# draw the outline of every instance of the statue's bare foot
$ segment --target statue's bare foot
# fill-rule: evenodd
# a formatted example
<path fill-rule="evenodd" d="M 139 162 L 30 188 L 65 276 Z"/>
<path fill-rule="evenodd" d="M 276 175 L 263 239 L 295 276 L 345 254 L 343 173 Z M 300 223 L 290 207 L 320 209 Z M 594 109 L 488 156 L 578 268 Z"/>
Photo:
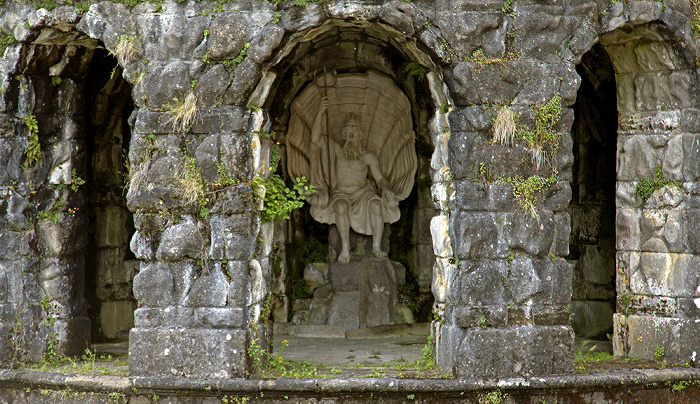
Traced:
<path fill-rule="evenodd" d="M 377 257 L 387 257 L 388 255 L 387 253 L 379 249 L 373 249 L 373 254 Z"/>
<path fill-rule="evenodd" d="M 349 263 L 350 261 L 350 255 L 348 251 L 342 250 L 338 258 L 338 262 L 343 263 Z"/>

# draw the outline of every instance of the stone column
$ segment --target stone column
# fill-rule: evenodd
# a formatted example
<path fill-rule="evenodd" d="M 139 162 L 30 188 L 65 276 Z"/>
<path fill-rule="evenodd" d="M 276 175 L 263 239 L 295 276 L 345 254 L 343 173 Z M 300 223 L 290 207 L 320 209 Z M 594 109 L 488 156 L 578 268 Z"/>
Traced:
<path fill-rule="evenodd" d="M 431 226 L 436 263 L 433 275 L 433 289 L 436 299 L 436 311 L 439 316 L 436 329 L 437 361 L 441 369 L 452 372 L 458 377 L 499 377 L 553 374 L 573 372 L 574 335 L 569 323 L 572 277 L 572 266 L 567 261 L 571 216 L 566 212 L 571 197 L 570 180 L 572 138 L 569 134 L 574 112 L 565 106 L 573 104 L 573 91 L 567 87 L 565 91 L 546 85 L 554 71 L 568 75 L 562 83 L 576 84 L 574 67 L 570 64 L 546 65 L 524 60 L 514 60 L 495 64 L 461 63 L 446 73 L 456 107 L 449 114 L 449 133 L 433 137 L 436 150 L 433 156 L 433 199 L 440 201 L 441 215 L 432 219 Z M 510 144 L 493 141 L 493 120 L 500 106 L 490 106 L 487 102 L 503 103 L 520 115 L 516 122 L 522 130 L 533 124 L 538 110 L 544 105 L 541 100 L 556 100 L 556 94 L 561 94 L 562 111 L 551 131 L 557 134 L 558 148 L 539 168 L 533 160 L 531 151 L 521 138 Z M 524 86 L 517 89 L 519 105 L 511 104 L 510 95 L 517 93 L 505 83 L 504 76 L 516 71 L 529 71 L 544 78 L 535 84 L 523 79 Z M 515 185 L 523 186 L 526 181 L 548 178 L 555 178 L 532 192 L 532 209 L 515 196 Z M 444 129 L 448 122 L 432 122 L 434 126 Z"/>
<path fill-rule="evenodd" d="M 700 340 L 700 241 L 698 230 L 700 223 L 698 191 L 700 187 L 700 127 L 698 121 L 700 110 L 685 105 L 697 103 L 697 98 L 684 102 L 651 95 L 642 90 L 638 103 L 651 103 L 648 108 L 661 104 L 678 107 L 678 109 L 649 112 L 622 110 L 618 151 L 619 157 L 617 195 L 617 312 L 614 316 L 614 354 L 653 360 L 665 360 L 672 364 L 699 363 Z M 648 192 L 645 200 L 639 196 L 645 188 Z M 671 91 L 690 90 L 671 86 Z M 654 74 L 655 78 L 668 79 L 668 76 Z"/>

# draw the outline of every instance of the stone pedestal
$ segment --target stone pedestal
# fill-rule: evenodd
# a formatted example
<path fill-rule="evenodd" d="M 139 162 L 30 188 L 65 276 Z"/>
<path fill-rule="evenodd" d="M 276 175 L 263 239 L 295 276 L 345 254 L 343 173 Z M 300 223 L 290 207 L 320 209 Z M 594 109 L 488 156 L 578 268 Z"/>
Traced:
<path fill-rule="evenodd" d="M 319 263 L 309 264 L 305 270 L 304 276 L 314 295 L 313 299 L 300 299 L 295 302 L 295 315 L 292 321 L 300 325 L 326 325 L 352 329 L 395 324 L 397 319 L 397 286 L 405 282 L 405 267 L 384 257 L 366 256 L 355 256 L 351 262 L 347 263 L 334 262 L 330 264 Z"/>

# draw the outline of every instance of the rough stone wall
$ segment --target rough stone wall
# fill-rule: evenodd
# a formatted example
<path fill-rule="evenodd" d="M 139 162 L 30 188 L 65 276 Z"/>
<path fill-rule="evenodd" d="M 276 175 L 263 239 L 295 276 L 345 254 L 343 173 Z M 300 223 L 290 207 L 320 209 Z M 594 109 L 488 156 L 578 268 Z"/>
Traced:
<path fill-rule="evenodd" d="M 424 119 L 433 152 L 430 162 L 432 206 L 439 212 L 429 223 L 435 259 L 432 290 L 436 299 L 434 333 L 439 367 L 458 376 L 493 377 L 573 372 L 573 338 L 568 309 L 572 293 L 572 264 L 563 259 L 569 254 L 573 110 L 580 79 L 574 67 L 599 39 L 613 60 L 618 88 L 617 269 L 616 353 L 652 357 L 654 341 L 665 345 L 670 359 L 688 361 L 697 339 L 697 251 L 694 226 L 698 180 L 697 42 L 690 31 L 690 6 L 684 1 L 649 2 L 538 1 L 515 0 L 508 10 L 502 1 L 346 1 L 279 5 L 264 1 L 198 2 L 127 5 L 97 2 L 82 17 L 69 5 L 50 12 L 10 3 L 2 6 L 4 31 L 12 31 L 21 44 L 9 47 L 2 61 L 2 104 L 4 141 L 12 145 L 2 180 L 5 210 L 2 235 L 12 247 L 2 249 L 4 285 L 19 283 L 24 270 L 57 273 L 75 284 L 57 285 L 53 300 L 76 303 L 54 324 L 85 323 L 80 261 L 70 261 L 84 245 L 63 243 L 61 238 L 82 215 L 61 215 L 60 227 L 49 220 L 29 225 L 24 222 L 34 208 L 26 172 L 19 169 L 29 134 L 19 119 L 34 110 L 38 120 L 45 161 L 54 156 L 48 140 L 54 127 L 47 122 L 75 103 L 39 112 L 26 88 L 50 89 L 16 68 L 39 43 L 55 39 L 57 26 L 74 42 L 98 40 L 116 54 L 133 91 L 132 135 L 129 150 L 131 180 L 126 200 L 136 228 L 130 247 L 141 264 L 132 286 L 139 305 L 130 337 L 130 373 L 135 376 L 165 374 L 192 377 L 238 377 L 246 375 L 248 342 L 256 339 L 265 350 L 268 285 L 274 226 L 259 223 L 260 200 L 252 196 L 251 178 L 268 176 L 271 141 L 260 136 L 260 130 L 270 128 L 279 94 L 297 91 L 313 74 L 298 62 L 312 53 L 314 38 L 332 28 L 338 36 L 319 37 L 330 44 L 347 35 L 367 34 L 357 44 L 376 51 L 340 61 L 362 60 L 355 68 L 383 69 L 388 51 L 399 52 L 402 63 L 415 62 L 431 69 L 426 78 L 431 105 Z M 552 126 L 559 140 L 542 166 L 532 163 L 532 150 L 522 143 L 494 144 L 492 122 L 501 104 L 520 114 L 519 124 L 533 129 L 538 108 L 560 98 L 563 115 Z M 0 285 L 3 335 L 12 335 L 15 312 L 40 312 L 41 293 L 30 293 L 30 280 L 18 289 Z M 505 179 L 552 176 L 556 179 L 540 193 L 535 214 L 524 212 Z M 665 176 L 683 182 L 683 191 L 667 186 L 639 209 L 631 199 L 636 183 L 648 174 L 660 162 Z M 174 117 L 178 108 L 194 98 L 199 115 L 190 123 Z M 33 184 L 58 184 L 47 170 L 30 169 Z M 79 169 L 85 156 L 77 152 L 68 156 Z M 58 198 L 74 195 L 65 190 L 50 190 Z M 189 202 L 185 189 L 201 188 Z M 330 60 L 320 52 L 313 67 Z M 12 351 L 8 338 L 2 344 L 6 356 Z M 424 236 L 429 230 L 420 224 L 416 234 Z M 36 66 L 39 78 L 50 66 Z M 13 180 L 19 180 L 19 192 L 12 191 Z M 682 341 L 676 353 L 669 342 Z M 377 47 L 369 38 L 391 45 Z M 80 131 L 65 140 L 80 139 Z M 343 48 L 348 55 L 358 48 Z"/>
<path fill-rule="evenodd" d="M 612 9 L 618 17 L 611 18 L 609 25 L 615 28 L 625 16 L 638 23 L 632 27 L 616 30 L 602 36 L 600 42 L 611 56 L 616 73 L 619 120 L 618 140 L 616 244 L 617 252 L 617 311 L 615 315 L 614 353 L 652 359 L 661 348 L 665 350 L 664 359 L 674 363 L 697 363 L 698 320 L 698 254 L 696 217 L 698 177 L 698 90 L 697 41 L 684 23 L 691 4 L 681 3 L 669 11 L 657 3 L 632 5 L 624 14 L 619 6 Z M 642 178 L 655 177 L 657 165 L 665 178 L 677 181 L 677 185 L 666 186 L 656 191 L 644 203 L 634 196 Z"/>

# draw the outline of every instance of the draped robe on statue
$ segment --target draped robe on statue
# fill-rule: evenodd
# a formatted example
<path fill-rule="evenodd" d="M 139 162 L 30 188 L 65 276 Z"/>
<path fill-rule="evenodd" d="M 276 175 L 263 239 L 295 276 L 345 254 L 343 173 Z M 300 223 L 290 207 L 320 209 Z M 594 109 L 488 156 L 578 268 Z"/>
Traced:
<path fill-rule="evenodd" d="M 331 141 L 327 146 L 324 117 L 323 134 L 317 145 L 311 141 L 311 129 L 323 95 L 323 90 L 312 83 L 305 88 L 292 104 L 289 129 L 286 136 L 288 172 L 291 178 L 306 177 L 316 190 L 318 198 L 311 207 L 311 214 L 314 219 L 322 223 L 334 224 L 336 219 L 334 208 L 336 201 L 346 200 L 351 208 L 349 213 L 351 226 L 358 234 L 372 234 L 369 206 L 371 200 L 376 199 L 382 203 L 382 215 L 385 223 L 394 223 L 400 218 L 398 203 L 409 195 L 413 186 L 417 163 L 415 148 L 415 135 L 412 129 L 411 111 L 408 99 L 388 77 L 370 71 L 365 74 L 340 74 L 335 78 L 329 75 L 326 79 L 327 83 L 336 83 L 327 92 L 331 104 L 328 111 Z M 350 113 L 357 116 L 364 135 L 361 141 L 362 149 L 377 156 L 380 171 L 397 197 L 393 204 L 380 197 L 377 185 L 369 174 L 367 166 L 360 161 L 346 161 L 343 155 L 341 133 Z M 317 83 L 323 84 L 323 77 L 317 79 Z M 329 202 L 329 187 L 332 195 Z"/>

